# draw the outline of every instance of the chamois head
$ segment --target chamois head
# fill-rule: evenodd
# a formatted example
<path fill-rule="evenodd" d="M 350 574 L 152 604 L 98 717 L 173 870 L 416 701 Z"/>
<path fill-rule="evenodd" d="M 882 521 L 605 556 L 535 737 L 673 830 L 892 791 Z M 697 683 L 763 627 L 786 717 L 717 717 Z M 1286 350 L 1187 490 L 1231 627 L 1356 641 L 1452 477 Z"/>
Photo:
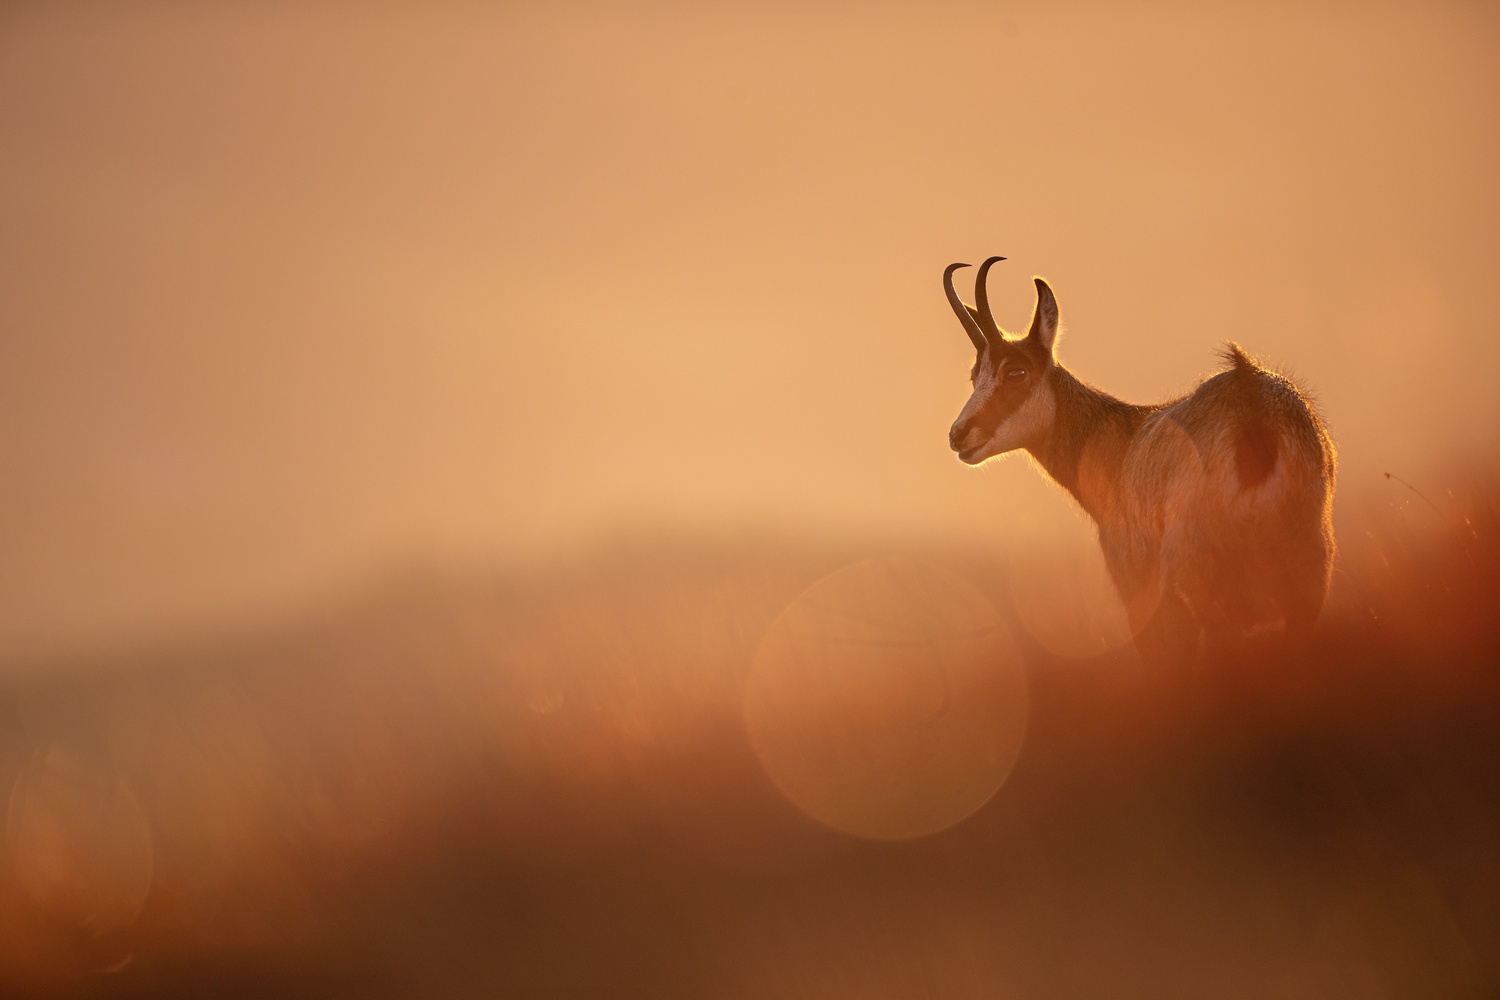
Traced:
<path fill-rule="evenodd" d="M 1058 326 L 1058 305 L 1049 287 L 1040 277 L 1035 279 L 1038 299 L 1029 330 L 1024 338 L 1008 339 L 991 316 L 985 283 L 989 268 L 1004 257 L 993 256 L 982 262 L 976 278 L 975 307 L 963 302 L 953 287 L 952 272 L 968 264 L 954 263 L 944 271 L 944 287 L 948 299 L 974 345 L 977 355 L 971 374 L 973 393 L 949 432 L 950 445 L 964 463 L 975 465 L 989 458 L 1019 448 L 1037 445 L 1046 439 L 1055 417 L 1056 401 L 1046 373 L 1054 364 L 1053 348 Z"/>

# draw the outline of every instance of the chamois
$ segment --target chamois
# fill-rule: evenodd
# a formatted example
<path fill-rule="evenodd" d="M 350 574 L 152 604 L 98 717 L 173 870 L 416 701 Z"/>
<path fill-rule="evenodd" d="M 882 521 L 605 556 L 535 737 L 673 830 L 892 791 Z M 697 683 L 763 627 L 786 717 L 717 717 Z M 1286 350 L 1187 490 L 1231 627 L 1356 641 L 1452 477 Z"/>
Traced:
<path fill-rule="evenodd" d="M 1283 375 L 1264 369 L 1232 341 L 1222 355 L 1228 366 L 1177 400 L 1149 405 L 1129 404 L 1077 379 L 1054 355 L 1059 315 L 1056 299 L 1044 279 L 1034 278 L 1038 298 L 1029 330 L 1023 338 L 1007 338 L 991 316 L 986 287 L 988 269 L 1003 257 L 990 257 L 978 268 L 974 307 L 963 302 L 952 285 L 956 263 L 944 270 L 944 292 L 978 353 L 971 374 L 973 393 L 950 430 L 949 443 L 960 459 L 970 465 L 1022 448 L 1093 518 L 1107 569 L 1124 604 L 1141 656 L 1151 660 L 1190 660 L 1202 646 L 1234 645 L 1253 631 L 1280 623 L 1289 634 L 1309 630 L 1326 598 L 1335 550 L 1331 514 L 1336 472 L 1336 448 L 1307 394 Z"/>

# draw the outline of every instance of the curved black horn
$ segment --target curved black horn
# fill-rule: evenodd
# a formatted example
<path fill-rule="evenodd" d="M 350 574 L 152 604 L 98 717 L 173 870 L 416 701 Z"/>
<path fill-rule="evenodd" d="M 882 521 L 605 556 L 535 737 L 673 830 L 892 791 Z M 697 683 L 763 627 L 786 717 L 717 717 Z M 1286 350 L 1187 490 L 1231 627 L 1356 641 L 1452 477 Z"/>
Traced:
<path fill-rule="evenodd" d="M 1005 260 L 1004 256 L 991 256 L 980 265 L 976 278 L 975 292 L 976 308 L 976 316 L 985 337 L 993 343 L 1003 340 L 1003 335 L 992 316 L 987 295 L 987 275 L 990 268 L 994 263 Z"/>
<path fill-rule="evenodd" d="M 953 272 L 959 268 L 970 266 L 966 263 L 952 263 L 946 269 L 943 276 L 944 288 L 948 301 L 961 322 L 977 350 L 983 351 L 986 346 L 985 334 L 968 306 L 963 302 L 954 288 L 952 278 Z"/>

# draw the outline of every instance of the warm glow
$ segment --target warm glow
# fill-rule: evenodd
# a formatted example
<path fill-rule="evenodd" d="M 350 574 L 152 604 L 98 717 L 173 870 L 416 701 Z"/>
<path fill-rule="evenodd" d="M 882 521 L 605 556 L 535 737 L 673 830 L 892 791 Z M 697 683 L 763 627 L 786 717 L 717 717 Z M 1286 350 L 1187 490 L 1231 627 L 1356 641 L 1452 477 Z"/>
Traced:
<path fill-rule="evenodd" d="M 1302 4 L 927 3 L 635 4 L 37 2 L 13 0 L 0 20 L 0 996 L 1006 997 L 1500 996 L 1500 624 L 1500 7 L 1467 0 Z M 1001 326 L 1024 330 L 1043 274 L 1059 302 L 1058 355 L 1078 377 L 1137 403 L 1188 393 L 1236 341 L 1315 395 L 1339 448 L 1338 555 L 1324 612 L 1300 646 L 1267 629 L 1174 671 L 1142 661 L 1090 520 L 1029 461 L 1012 455 L 968 468 L 948 449 L 975 354 L 941 291 L 944 266 L 997 254 L 989 294 Z M 1079 473 L 1108 497 L 1119 449 L 1079 448 Z M 1176 603 L 1143 586 L 1133 620 Z"/>

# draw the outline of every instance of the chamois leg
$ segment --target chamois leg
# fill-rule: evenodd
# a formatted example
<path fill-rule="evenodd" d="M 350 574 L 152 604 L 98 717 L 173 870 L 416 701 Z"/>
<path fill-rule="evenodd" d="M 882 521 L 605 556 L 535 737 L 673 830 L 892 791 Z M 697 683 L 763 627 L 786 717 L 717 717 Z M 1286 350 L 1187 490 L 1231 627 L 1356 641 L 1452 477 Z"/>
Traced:
<path fill-rule="evenodd" d="M 1246 629 L 1243 619 L 1244 609 L 1235 602 L 1243 599 L 1230 587 L 1223 585 L 1222 580 L 1210 578 L 1214 586 L 1207 585 L 1200 579 L 1200 585 L 1189 605 L 1190 610 L 1202 627 L 1202 659 L 1208 663 L 1221 665 L 1235 662 L 1244 657 L 1246 649 Z"/>
<path fill-rule="evenodd" d="M 1244 658 L 1247 651 L 1246 637 L 1242 630 L 1235 626 L 1224 617 L 1220 616 L 1205 624 L 1203 632 L 1203 658 L 1211 663 L 1222 664 L 1236 662 Z"/>
<path fill-rule="evenodd" d="M 1332 559 L 1332 540 L 1321 536 L 1298 546 L 1282 563 L 1279 578 L 1275 581 L 1276 601 L 1284 617 L 1287 638 L 1298 643 L 1306 641 L 1327 597 Z"/>
<path fill-rule="evenodd" d="M 1286 635 L 1291 639 L 1304 640 L 1311 634 L 1313 626 L 1321 611 L 1326 598 L 1327 588 L 1321 579 L 1314 577 L 1310 579 L 1306 575 L 1298 579 L 1286 581 L 1282 586 L 1278 601 L 1284 614 Z"/>
<path fill-rule="evenodd" d="M 1163 594 L 1148 618 L 1142 623 L 1132 622 L 1135 632 L 1135 645 L 1143 661 L 1154 666 L 1186 665 L 1197 659 L 1201 627 L 1181 597 L 1173 591 L 1167 590 Z"/>

